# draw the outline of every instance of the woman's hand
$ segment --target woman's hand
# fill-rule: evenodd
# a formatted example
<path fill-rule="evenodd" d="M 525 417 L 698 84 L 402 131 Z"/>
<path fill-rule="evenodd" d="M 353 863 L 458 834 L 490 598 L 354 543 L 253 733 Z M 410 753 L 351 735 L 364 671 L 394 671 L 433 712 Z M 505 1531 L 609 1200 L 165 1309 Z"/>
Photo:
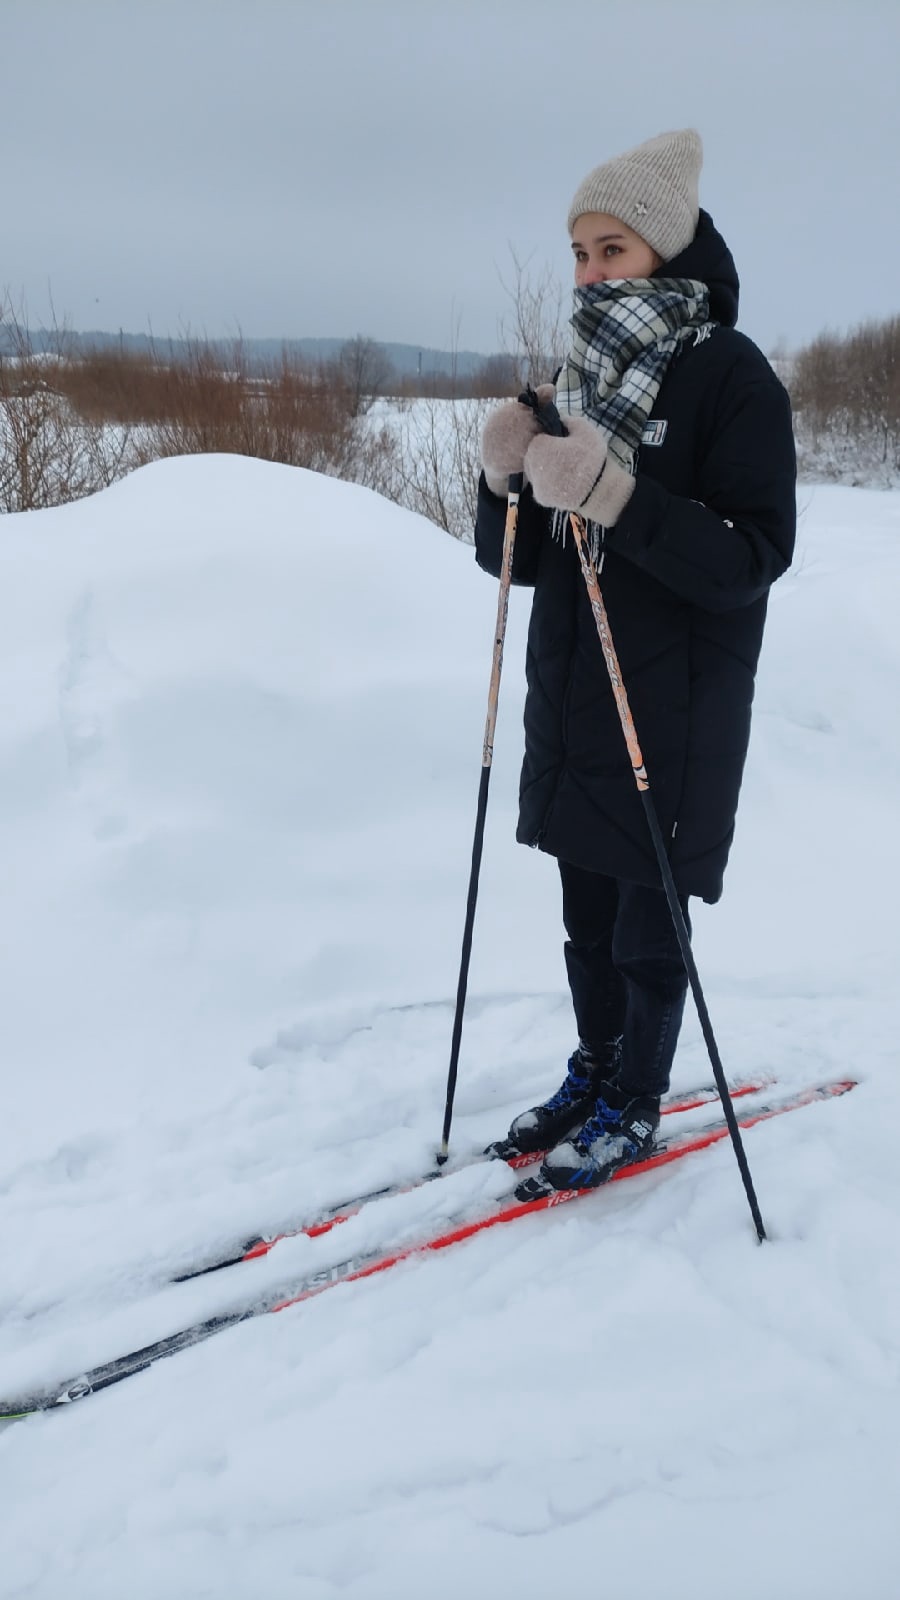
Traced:
<path fill-rule="evenodd" d="M 576 512 L 607 527 L 614 525 L 633 492 L 634 480 L 608 453 L 606 438 L 596 426 L 584 417 L 564 418 L 568 433 L 565 437 L 537 434 L 526 449 L 524 469 L 531 483 L 534 499 L 543 506 Z"/>
<path fill-rule="evenodd" d="M 526 451 L 540 430 L 533 409 L 516 401 L 507 401 L 489 413 L 482 432 L 481 455 L 486 482 L 493 494 L 506 497 L 509 476 L 523 472 Z M 542 403 L 553 398 L 555 391 L 553 384 L 539 386 L 537 393 Z"/>

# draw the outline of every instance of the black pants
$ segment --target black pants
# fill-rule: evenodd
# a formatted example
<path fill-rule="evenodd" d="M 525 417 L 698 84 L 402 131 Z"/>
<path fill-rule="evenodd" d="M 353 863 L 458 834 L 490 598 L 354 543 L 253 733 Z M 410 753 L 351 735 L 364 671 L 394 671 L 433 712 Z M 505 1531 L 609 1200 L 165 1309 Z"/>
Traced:
<path fill-rule="evenodd" d="M 580 1041 L 599 1057 L 606 1043 L 622 1036 L 622 1059 L 617 1081 L 628 1093 L 660 1095 L 667 1090 L 685 1004 L 687 978 L 664 890 L 638 886 L 559 862 L 563 891 L 563 919 L 568 938 L 564 952 Z M 687 901 L 685 896 L 680 901 L 687 921 Z"/>

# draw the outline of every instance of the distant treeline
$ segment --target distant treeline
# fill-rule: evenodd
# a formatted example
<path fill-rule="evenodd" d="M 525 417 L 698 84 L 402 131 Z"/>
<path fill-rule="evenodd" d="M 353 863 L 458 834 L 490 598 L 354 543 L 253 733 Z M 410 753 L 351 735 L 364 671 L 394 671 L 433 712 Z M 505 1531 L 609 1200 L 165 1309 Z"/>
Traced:
<path fill-rule="evenodd" d="M 241 335 L 239 341 L 249 367 L 266 368 L 284 355 L 294 362 L 313 364 L 336 361 L 347 345 L 360 341 L 377 346 L 382 359 L 398 378 L 469 380 L 484 364 L 487 357 L 476 352 L 459 350 L 451 351 L 400 343 L 375 341 L 361 335 L 355 340 L 330 338 L 274 339 L 247 338 Z M 97 331 L 79 332 L 65 329 L 64 340 L 69 353 L 91 353 L 116 349 L 121 353 L 158 356 L 163 350 L 171 361 L 188 360 L 192 351 L 200 341 L 225 360 L 234 346 L 234 339 L 200 340 L 190 335 L 180 338 L 159 338 L 149 334 Z M 59 349 L 61 334 L 59 328 L 37 329 L 15 327 L 0 318 L 0 355 L 14 355 L 24 331 L 32 351 L 39 354 L 54 353 Z"/>
<path fill-rule="evenodd" d="M 364 484 L 424 514 L 460 537 L 470 536 L 483 416 L 492 399 L 517 394 L 525 383 L 553 371 L 558 329 L 539 317 L 521 317 L 522 354 L 482 357 L 466 376 L 448 352 L 449 371 L 401 374 L 386 347 L 362 335 L 334 346 L 331 355 L 313 354 L 298 341 L 265 351 L 266 341 L 149 340 L 102 336 L 98 342 L 62 331 L 37 336 L 0 300 L 0 512 L 37 509 L 77 498 L 104 487 L 139 466 L 166 456 L 212 452 L 237 453 L 317 470 Z M 900 486 L 900 316 L 840 336 L 827 334 L 776 364 L 792 395 L 801 474 L 861 485 Z"/>

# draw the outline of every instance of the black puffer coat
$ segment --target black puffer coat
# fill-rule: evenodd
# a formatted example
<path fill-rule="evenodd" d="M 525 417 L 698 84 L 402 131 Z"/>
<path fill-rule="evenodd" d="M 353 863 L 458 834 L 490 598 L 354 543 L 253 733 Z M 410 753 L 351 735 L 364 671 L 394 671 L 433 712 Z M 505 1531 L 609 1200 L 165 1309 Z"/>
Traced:
<path fill-rule="evenodd" d="M 660 269 L 659 276 L 700 279 L 710 289 L 710 314 L 720 325 L 698 344 L 689 341 L 667 371 L 640 449 L 634 492 L 617 525 L 606 533 L 600 586 L 678 890 L 713 903 L 720 897 L 748 744 L 755 671 L 765 623 L 768 588 L 791 564 L 795 529 L 795 458 L 788 396 L 759 349 L 735 329 L 739 283 L 731 254 L 706 213 L 701 212 L 696 238 L 683 253 Z M 521 779 L 518 839 L 576 865 L 635 883 L 658 885 L 659 876 L 572 538 L 563 545 L 550 536 L 550 516 L 525 489 L 520 504 L 513 582 L 535 586 L 527 652 L 526 749 Z M 490 493 L 482 476 L 475 536 L 477 562 L 496 577 L 500 572 L 506 502 Z"/>

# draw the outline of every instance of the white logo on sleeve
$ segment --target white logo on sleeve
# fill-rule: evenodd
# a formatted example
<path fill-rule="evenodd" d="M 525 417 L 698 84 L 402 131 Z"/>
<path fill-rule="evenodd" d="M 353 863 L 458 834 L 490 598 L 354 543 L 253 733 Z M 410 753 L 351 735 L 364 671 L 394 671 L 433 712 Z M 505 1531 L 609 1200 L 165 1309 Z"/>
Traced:
<path fill-rule="evenodd" d="M 642 444 L 649 446 L 661 446 L 666 436 L 668 424 L 667 420 L 661 419 L 647 423 L 642 434 Z"/>

